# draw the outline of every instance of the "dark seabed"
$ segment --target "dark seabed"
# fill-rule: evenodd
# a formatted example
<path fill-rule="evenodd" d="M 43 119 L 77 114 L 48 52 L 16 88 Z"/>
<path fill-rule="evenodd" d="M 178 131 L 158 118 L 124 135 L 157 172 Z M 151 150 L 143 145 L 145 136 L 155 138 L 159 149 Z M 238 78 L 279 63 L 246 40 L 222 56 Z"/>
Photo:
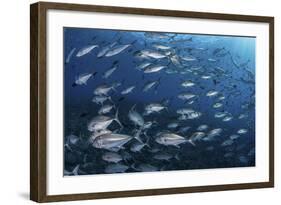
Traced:
<path fill-rule="evenodd" d="M 64 28 L 64 175 L 76 175 L 135 172 L 180 170 L 240 167 L 255 166 L 255 37 L 224 36 L 146 32 L 139 32 L 78 28 Z"/>

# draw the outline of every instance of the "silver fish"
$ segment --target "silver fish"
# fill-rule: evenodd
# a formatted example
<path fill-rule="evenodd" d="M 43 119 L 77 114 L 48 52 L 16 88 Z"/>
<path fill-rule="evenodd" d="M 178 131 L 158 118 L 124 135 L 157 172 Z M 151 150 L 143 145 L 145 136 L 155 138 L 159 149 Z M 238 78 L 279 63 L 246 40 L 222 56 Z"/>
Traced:
<path fill-rule="evenodd" d="M 234 118 L 231 116 L 227 116 L 223 118 L 222 121 L 227 122 L 232 120 Z"/>
<path fill-rule="evenodd" d="M 159 85 L 160 81 L 159 80 L 155 81 L 149 82 L 145 84 L 142 90 L 144 92 L 146 92 L 153 88 L 154 86 Z"/>
<path fill-rule="evenodd" d="M 221 145 L 222 146 L 229 146 L 233 144 L 234 142 L 232 139 L 228 139 L 224 141 Z"/>
<path fill-rule="evenodd" d="M 94 131 L 91 135 L 88 141 L 91 145 L 97 137 L 105 134 L 109 134 L 113 132 L 112 131 L 107 129 L 103 129 L 105 130 L 94 130 Z"/>
<path fill-rule="evenodd" d="M 222 132 L 223 130 L 220 128 L 217 128 L 210 130 L 205 138 L 202 139 L 205 141 L 210 141 L 214 140 L 214 137 L 219 136 Z"/>
<path fill-rule="evenodd" d="M 103 84 L 99 86 L 94 90 L 94 94 L 97 95 L 108 95 L 108 94 L 110 91 L 115 89 L 116 87 L 115 85 L 111 85 L 111 86 L 104 84 Z"/>
<path fill-rule="evenodd" d="M 80 57 L 85 55 L 92 51 L 93 49 L 98 47 L 98 45 L 90 45 L 85 47 L 84 47 L 79 50 L 76 55 L 76 57 Z"/>
<path fill-rule="evenodd" d="M 104 105 L 99 109 L 98 114 L 100 115 L 109 113 L 109 112 L 116 106 L 112 105 L 107 104 L 109 105 Z"/>
<path fill-rule="evenodd" d="M 76 50 L 76 48 L 73 48 L 69 53 L 67 56 L 66 61 L 64 62 L 69 63 L 71 59 L 71 58 Z"/>
<path fill-rule="evenodd" d="M 98 96 L 94 96 L 92 100 L 92 102 L 96 103 L 97 104 L 101 104 L 102 105 L 106 100 L 110 100 L 112 103 L 111 97 L 110 96 L 96 95 Z"/>
<path fill-rule="evenodd" d="M 142 149 L 146 146 L 148 146 L 148 144 L 139 142 L 138 140 L 137 142 L 135 142 L 131 145 L 130 149 L 131 151 L 136 153 L 137 152 L 141 152 Z"/>
<path fill-rule="evenodd" d="M 159 168 L 155 167 L 155 166 L 148 164 L 140 164 L 137 166 L 133 165 L 132 168 L 138 171 L 143 172 L 148 172 L 159 171 Z"/>
<path fill-rule="evenodd" d="M 97 57 L 99 58 L 104 56 L 111 48 L 117 44 L 117 42 L 115 42 L 111 44 L 104 47 L 98 52 Z"/>
<path fill-rule="evenodd" d="M 191 93 L 182 93 L 178 95 L 178 98 L 184 100 L 188 100 L 193 98 L 197 96 Z"/>
<path fill-rule="evenodd" d="M 86 85 L 88 80 L 93 76 L 93 73 L 83 73 L 85 74 L 81 74 L 76 78 L 75 83 L 75 84 L 80 85 Z"/>
<path fill-rule="evenodd" d="M 167 127 L 167 128 L 171 129 L 175 129 L 175 128 L 179 127 L 179 123 L 177 122 L 172 122 L 168 124 Z"/>
<path fill-rule="evenodd" d="M 200 141 L 204 138 L 202 137 L 205 137 L 206 134 L 203 132 L 197 132 L 193 133 L 189 139 L 192 143 L 195 143 L 196 141 Z"/>
<path fill-rule="evenodd" d="M 135 86 L 131 86 L 127 88 L 122 91 L 121 92 L 122 95 L 125 95 L 130 93 L 137 87 Z"/>
<path fill-rule="evenodd" d="M 201 78 L 204 79 L 211 79 L 213 77 L 210 75 L 202 75 Z"/>
<path fill-rule="evenodd" d="M 159 103 L 151 103 L 146 106 L 145 107 L 146 114 L 157 113 L 161 112 L 163 109 L 167 109 L 166 107 Z"/>
<path fill-rule="evenodd" d="M 195 83 L 189 80 L 185 81 L 184 80 L 181 84 L 182 87 L 191 87 L 195 85 Z"/>
<path fill-rule="evenodd" d="M 234 134 L 229 137 L 232 141 L 233 140 L 240 138 L 240 135 Z"/>
<path fill-rule="evenodd" d="M 219 112 L 215 113 L 214 117 L 217 118 L 221 118 L 225 117 L 228 113 L 226 112 Z"/>
<path fill-rule="evenodd" d="M 139 65 L 136 67 L 138 70 L 142 70 L 151 65 L 151 62 L 143 62 L 143 63 Z"/>
<path fill-rule="evenodd" d="M 149 66 L 144 69 L 144 73 L 153 73 L 158 72 L 167 67 L 168 66 L 160 65 L 152 65 L 150 66 Z"/>
<path fill-rule="evenodd" d="M 121 53 L 122 52 L 126 49 L 131 46 L 131 44 L 128 44 L 124 45 L 118 45 L 114 47 L 105 54 L 106 57 L 109 57 L 114 56 Z"/>
<path fill-rule="evenodd" d="M 142 54 L 145 56 L 156 59 L 159 59 L 166 58 L 166 55 L 163 54 L 157 51 L 149 50 L 142 50 L 141 53 Z"/>
<path fill-rule="evenodd" d="M 118 164 L 112 164 L 108 165 L 105 169 L 105 173 L 109 174 L 116 173 L 123 173 L 128 169 L 130 168 L 126 165 L 121 164 L 117 163 Z"/>
<path fill-rule="evenodd" d="M 123 160 L 122 156 L 114 152 L 107 152 L 103 154 L 102 157 L 103 160 L 108 162 L 117 163 Z"/>
<path fill-rule="evenodd" d="M 197 61 L 197 58 L 196 58 L 192 56 L 185 56 L 180 58 L 182 59 L 182 60 L 190 62 L 188 61 Z"/>
<path fill-rule="evenodd" d="M 211 90 L 207 92 L 206 96 L 211 97 L 215 96 L 219 94 L 219 92 L 214 90 Z"/>
<path fill-rule="evenodd" d="M 192 144 L 194 144 L 190 141 L 192 140 L 189 140 L 179 135 L 172 133 L 161 133 L 163 134 L 159 134 L 161 135 L 159 136 L 154 140 L 159 144 L 161 144 L 167 146 L 174 146 L 179 147 L 179 145 L 183 143 L 190 142 Z"/>
<path fill-rule="evenodd" d="M 157 49 L 163 50 L 167 50 L 171 49 L 171 47 L 159 44 L 153 44 L 152 46 Z"/>
<path fill-rule="evenodd" d="M 201 124 L 203 125 L 198 126 L 197 130 L 199 131 L 203 131 L 207 130 L 209 126 L 205 124 Z"/>
<path fill-rule="evenodd" d="M 240 129 L 236 132 L 239 134 L 245 134 L 249 131 L 246 129 Z"/>
<path fill-rule="evenodd" d="M 134 124 L 139 126 L 142 127 L 144 126 L 144 120 L 142 116 L 134 109 L 135 107 L 134 105 L 129 112 L 128 115 L 128 117 Z"/>
<path fill-rule="evenodd" d="M 214 108 L 219 108 L 223 106 L 223 104 L 218 102 L 214 104 L 213 107 Z"/>
<path fill-rule="evenodd" d="M 88 130 L 92 132 L 98 130 L 103 130 L 107 128 L 113 121 L 115 121 L 119 124 L 122 129 L 123 127 L 121 123 L 118 118 L 118 110 L 117 110 L 114 118 L 113 118 L 106 116 L 100 115 L 93 118 L 88 124 Z"/>
<path fill-rule="evenodd" d="M 105 72 L 102 77 L 106 79 L 112 75 L 114 71 L 119 67 L 115 66 Z"/>
<path fill-rule="evenodd" d="M 79 170 L 80 166 L 81 165 L 77 165 L 77 167 L 76 165 L 72 171 L 70 171 L 64 170 L 64 175 L 66 176 L 70 176 L 74 175 L 74 176 L 78 175 Z"/>
<path fill-rule="evenodd" d="M 153 154 L 153 159 L 164 161 L 169 161 L 174 158 L 176 158 L 178 161 L 179 159 L 177 155 L 175 157 L 172 155 L 168 153 L 158 153 L 154 155 Z"/>
<path fill-rule="evenodd" d="M 133 137 L 128 135 L 122 134 L 115 134 L 111 133 L 107 134 L 101 135 L 97 137 L 94 139 L 92 146 L 99 149 L 104 149 L 112 151 L 118 151 L 123 148 L 123 145 L 130 141 Z"/>
<path fill-rule="evenodd" d="M 211 58 L 206 59 L 211 62 L 216 62 L 218 60 Z"/>

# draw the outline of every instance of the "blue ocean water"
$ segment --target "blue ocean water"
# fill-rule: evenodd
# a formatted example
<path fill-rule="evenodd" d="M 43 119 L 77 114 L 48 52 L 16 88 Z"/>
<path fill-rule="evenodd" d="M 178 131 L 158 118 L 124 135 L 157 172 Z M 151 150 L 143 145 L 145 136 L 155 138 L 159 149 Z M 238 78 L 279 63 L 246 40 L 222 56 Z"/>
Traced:
<path fill-rule="evenodd" d="M 255 37 L 190 34 L 164 33 L 135 31 L 126 31 L 83 28 L 64 28 L 64 135 L 65 139 L 64 158 L 65 175 L 99 174 L 123 172 L 156 171 L 240 167 L 255 166 Z M 152 126 L 139 132 L 141 140 L 145 145 L 137 153 L 131 149 L 139 141 L 132 138 L 117 149 L 101 148 L 95 147 L 90 139 L 94 131 L 88 129 L 88 125 L 95 116 L 103 115 L 113 118 L 118 108 L 118 117 L 124 128 L 120 129 L 119 124 L 113 121 L 105 128 L 115 133 L 134 137 L 136 130 L 142 129 L 128 117 L 130 110 L 134 110 L 143 117 L 144 122 L 153 122 Z M 107 100 L 102 104 L 93 103 L 94 92 L 100 85 L 113 86 L 103 97 L 111 97 Z M 176 144 L 176 139 L 172 139 L 172 145 L 160 144 L 157 140 L 163 133 L 174 134 L 183 138 L 184 143 Z M 129 46 L 115 55 L 98 57 L 100 51 L 107 47 L 111 50 L 121 45 Z M 159 112 L 145 114 L 145 107 L 151 103 L 159 103 L 165 108 Z M 177 110 L 185 108 L 195 111 L 199 115 L 191 119 L 186 119 L 190 115 L 179 114 Z M 107 113 L 98 114 L 100 108 L 106 104 L 114 107 Z M 79 57 L 78 52 L 92 45 L 98 46 Z M 163 65 L 163 69 L 153 72 L 147 70 L 154 65 Z M 178 96 L 183 93 L 194 94 L 192 98 L 183 100 Z M 91 74 L 84 84 L 77 80 L 84 74 Z M 143 87 L 150 82 L 157 82 L 152 88 L 145 92 Z M 105 79 L 105 73 L 114 66 L 118 68 Z M 191 141 L 192 135 L 199 132 L 205 135 Z M 133 90 L 127 94 L 121 94 L 125 89 L 134 86 Z M 151 63 L 148 67 L 142 69 L 138 67 L 143 63 Z M 219 133 L 212 137 L 212 130 L 222 129 Z M 182 86 L 184 81 L 192 82 L 194 85 Z M 197 129 L 201 125 L 208 125 L 204 130 Z M 209 91 L 215 91 L 214 96 L 208 96 Z M 215 117 L 219 114 L 225 115 L 221 117 Z M 106 159 L 106 153 L 111 157 Z M 163 56 L 154 56 L 155 53 Z"/>

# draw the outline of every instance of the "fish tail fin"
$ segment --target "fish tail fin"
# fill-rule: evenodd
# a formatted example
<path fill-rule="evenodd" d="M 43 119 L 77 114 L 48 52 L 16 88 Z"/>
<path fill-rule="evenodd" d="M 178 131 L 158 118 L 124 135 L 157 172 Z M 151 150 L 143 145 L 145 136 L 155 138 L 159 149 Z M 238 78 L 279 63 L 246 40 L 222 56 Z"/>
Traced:
<path fill-rule="evenodd" d="M 135 108 L 137 104 L 134 104 L 130 110 L 133 111 Z"/>
<path fill-rule="evenodd" d="M 146 143 L 145 141 L 144 146 L 146 146 L 150 148 L 152 147 L 149 145 L 150 139 L 147 135 L 145 131 L 144 134 L 147 138 Z"/>
<path fill-rule="evenodd" d="M 177 153 L 174 158 L 179 161 L 180 161 L 179 154 Z"/>
<path fill-rule="evenodd" d="M 142 126 L 138 131 L 137 129 L 136 135 L 135 133 L 134 138 L 142 144 L 143 144 L 145 143 L 141 140 L 140 136 L 143 128 Z"/>
<path fill-rule="evenodd" d="M 134 162 L 131 166 L 131 168 L 137 171 L 139 170 L 136 168 L 136 163 Z"/>
<path fill-rule="evenodd" d="M 73 172 L 72 170 L 73 175 L 78 175 L 78 173 L 80 165 L 78 164 L 73 170 Z"/>
<path fill-rule="evenodd" d="M 112 96 L 108 96 L 108 100 L 112 103 L 114 103 L 111 97 Z"/>
<path fill-rule="evenodd" d="M 123 126 L 121 122 L 120 122 L 118 117 L 119 111 L 118 107 L 115 114 L 115 117 L 114 119 L 120 126 L 122 130 Z"/>
<path fill-rule="evenodd" d="M 195 147 L 196 145 L 193 140 L 189 139 L 188 142 Z"/>

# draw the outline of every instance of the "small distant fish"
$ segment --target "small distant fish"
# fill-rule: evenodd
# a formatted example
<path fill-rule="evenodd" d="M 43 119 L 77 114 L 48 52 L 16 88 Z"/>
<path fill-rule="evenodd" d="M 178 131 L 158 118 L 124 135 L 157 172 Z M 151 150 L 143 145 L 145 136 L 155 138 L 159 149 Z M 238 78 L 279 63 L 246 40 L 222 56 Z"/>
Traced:
<path fill-rule="evenodd" d="M 172 122 L 168 124 L 167 127 L 167 128 L 171 129 L 175 129 L 175 128 L 179 127 L 179 123 L 177 122 Z"/>
<path fill-rule="evenodd" d="M 152 65 L 150 66 L 149 66 L 144 69 L 144 73 L 153 73 L 158 72 L 167 67 L 163 65 Z"/>
<path fill-rule="evenodd" d="M 114 47 L 105 54 L 106 57 L 111 57 L 116 55 L 119 54 L 126 49 L 131 46 L 131 44 L 127 44 L 125 45 L 118 45 Z"/>
<path fill-rule="evenodd" d="M 191 127 L 189 126 L 184 126 L 186 127 L 181 127 L 178 132 L 181 133 L 185 134 L 187 131 L 191 129 Z"/>
<path fill-rule="evenodd" d="M 207 92 L 206 96 L 211 97 L 215 96 L 219 94 L 219 92 L 215 90 L 211 90 Z"/>
<path fill-rule="evenodd" d="M 214 117 L 217 118 L 221 118 L 225 117 L 228 113 L 226 112 L 219 112 L 215 113 Z"/>
<path fill-rule="evenodd" d="M 208 58 L 208 61 L 212 62 L 216 62 L 217 60 L 212 58 Z"/>
<path fill-rule="evenodd" d="M 167 50 L 171 49 L 171 47 L 159 44 L 153 44 L 152 46 L 157 49 L 163 50 Z"/>
<path fill-rule="evenodd" d="M 102 77 L 106 79 L 112 75 L 113 73 L 118 67 L 116 65 L 114 66 L 105 72 Z"/>
<path fill-rule="evenodd" d="M 185 81 L 184 80 L 181 84 L 182 87 L 191 87 L 195 85 L 195 83 L 189 80 Z"/>
<path fill-rule="evenodd" d="M 207 136 L 202 140 L 206 141 L 210 141 L 214 140 L 214 137 L 219 136 L 222 132 L 223 130 L 220 128 L 216 128 L 211 130 L 207 133 Z"/>
<path fill-rule="evenodd" d="M 103 154 L 102 157 L 103 160 L 108 162 L 117 163 L 123 160 L 121 155 L 118 154 L 114 152 L 107 152 Z"/>
<path fill-rule="evenodd" d="M 105 84 L 103 84 L 101 85 L 95 88 L 97 89 L 94 90 L 94 94 L 97 95 L 105 95 L 107 96 L 110 91 L 115 89 L 117 86 L 118 85 L 114 85 L 116 84 L 110 86 Z"/>
<path fill-rule="evenodd" d="M 135 106 L 133 106 L 129 112 L 128 115 L 128 117 L 134 124 L 139 126 L 142 127 L 144 126 L 144 120 L 142 116 L 135 110 Z"/>
<path fill-rule="evenodd" d="M 165 106 L 159 103 L 151 103 L 146 106 L 145 107 L 146 114 L 147 114 L 156 113 L 154 112 L 158 113 L 164 109 L 167 109 Z"/>
<path fill-rule="evenodd" d="M 76 55 L 76 57 L 81 57 L 91 52 L 93 49 L 98 47 L 98 45 L 91 45 L 84 47 L 79 50 Z"/>
<path fill-rule="evenodd" d="M 87 85 L 87 81 L 93 76 L 97 73 L 83 73 L 85 74 L 80 74 L 78 77 L 77 76 L 75 81 L 72 85 L 72 87 L 74 87 L 78 85 Z"/>
<path fill-rule="evenodd" d="M 185 56 L 180 58 L 183 60 L 186 61 L 197 61 L 197 58 L 196 58 L 192 56 Z"/>
<path fill-rule="evenodd" d="M 156 167 L 152 165 L 148 164 L 139 164 L 137 167 L 134 163 L 132 166 L 133 170 L 134 169 L 137 171 L 144 172 L 148 172 L 159 171 L 159 168 Z"/>
<path fill-rule="evenodd" d="M 229 138 L 232 140 L 235 140 L 241 137 L 239 136 L 241 135 L 234 134 L 232 136 L 231 134 Z"/>
<path fill-rule="evenodd" d="M 214 104 L 213 107 L 214 108 L 219 108 L 223 106 L 223 104 L 218 102 Z"/>
<path fill-rule="evenodd" d="M 99 115 L 104 114 L 106 114 L 110 112 L 110 111 L 116 106 L 112 105 L 107 104 L 109 105 L 104 105 L 99 109 L 98 113 Z"/>
<path fill-rule="evenodd" d="M 69 53 L 67 56 L 66 61 L 64 62 L 69 63 L 71 59 L 71 58 L 76 50 L 76 48 L 73 48 Z"/>
<path fill-rule="evenodd" d="M 108 165 L 105 169 L 105 173 L 109 174 L 116 173 L 123 173 L 130 168 L 126 165 L 117 163 L 118 164 L 112 164 Z"/>
<path fill-rule="evenodd" d="M 211 79 L 213 77 L 210 75 L 202 75 L 201 78 L 204 79 Z"/>
<path fill-rule="evenodd" d="M 122 95 L 126 95 L 132 92 L 136 87 L 137 86 L 131 86 L 127 88 L 122 91 L 121 92 Z"/>
<path fill-rule="evenodd" d="M 247 164 L 248 163 L 248 159 L 244 156 L 240 156 L 239 159 L 240 162 L 244 164 Z"/>
<path fill-rule="evenodd" d="M 246 129 L 240 129 L 236 132 L 239 134 L 245 134 L 249 131 Z"/>
<path fill-rule="evenodd" d="M 196 95 L 191 93 L 180 93 L 178 96 L 178 98 L 184 100 L 188 100 L 193 98 L 197 96 Z"/>
<path fill-rule="evenodd" d="M 97 57 L 100 58 L 104 56 L 111 48 L 117 44 L 117 42 L 115 42 L 111 44 L 104 47 L 98 52 Z"/>
<path fill-rule="evenodd" d="M 154 155 L 153 154 L 153 159 L 165 161 L 169 161 L 174 158 L 178 160 L 179 160 L 178 155 L 174 156 L 172 154 L 166 153 L 158 153 Z"/>
<path fill-rule="evenodd" d="M 228 139 L 224 141 L 221 145 L 222 146 L 229 146 L 233 144 L 234 142 L 232 139 Z"/>
<path fill-rule="evenodd" d="M 77 167 L 76 165 L 72 171 L 70 171 L 64 170 L 64 175 L 66 176 L 70 176 L 74 175 L 74 176 L 78 175 L 79 170 L 80 166 L 81 165 L 77 165 Z"/>
<path fill-rule="evenodd" d="M 197 130 L 200 131 L 204 131 L 208 129 L 209 127 L 209 126 L 205 124 L 201 124 L 203 125 L 198 126 Z"/>
<path fill-rule="evenodd" d="M 231 116 L 227 116 L 223 118 L 222 121 L 227 122 L 232 120 L 234 118 Z"/>
<path fill-rule="evenodd" d="M 203 132 L 197 132 L 193 133 L 189 139 L 194 145 L 197 141 L 200 141 L 204 138 L 206 134 Z"/>
<path fill-rule="evenodd" d="M 160 83 L 160 78 L 156 81 L 150 81 L 145 84 L 142 90 L 143 92 L 147 92 L 148 91 L 154 87 L 159 85 Z"/>
<path fill-rule="evenodd" d="M 93 102 L 97 104 L 101 104 L 102 105 L 106 100 L 110 100 L 112 103 L 112 100 L 110 96 L 98 95 L 93 97 L 92 102 Z"/>
<path fill-rule="evenodd" d="M 144 62 L 142 63 L 136 67 L 138 70 L 142 70 L 151 65 L 153 63 L 149 62 Z"/>
<path fill-rule="evenodd" d="M 138 141 L 135 142 L 131 145 L 130 150 L 135 153 L 137 152 L 141 152 L 141 150 L 146 146 L 150 146 L 146 143 L 142 143 Z"/>

